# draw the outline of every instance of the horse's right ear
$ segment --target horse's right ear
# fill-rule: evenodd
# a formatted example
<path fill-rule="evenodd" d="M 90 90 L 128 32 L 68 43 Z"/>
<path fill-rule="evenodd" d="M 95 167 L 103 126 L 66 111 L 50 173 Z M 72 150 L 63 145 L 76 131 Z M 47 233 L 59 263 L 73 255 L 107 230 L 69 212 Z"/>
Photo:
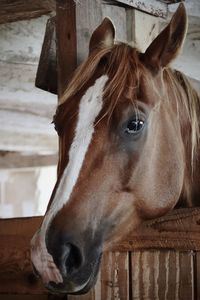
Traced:
<path fill-rule="evenodd" d="M 171 61 L 175 59 L 179 52 L 182 47 L 187 31 L 187 17 L 185 8 L 183 4 L 181 3 L 176 11 L 167 27 L 164 29 L 150 45 L 147 49 L 145 53 L 142 55 L 144 63 L 153 70 L 156 71 L 167 66 Z"/>
<path fill-rule="evenodd" d="M 91 37 L 89 45 L 89 53 L 90 53 L 95 49 L 100 49 L 110 47 L 112 47 L 114 43 L 115 31 L 114 25 L 110 19 L 106 17 L 100 25 L 96 28 Z"/>

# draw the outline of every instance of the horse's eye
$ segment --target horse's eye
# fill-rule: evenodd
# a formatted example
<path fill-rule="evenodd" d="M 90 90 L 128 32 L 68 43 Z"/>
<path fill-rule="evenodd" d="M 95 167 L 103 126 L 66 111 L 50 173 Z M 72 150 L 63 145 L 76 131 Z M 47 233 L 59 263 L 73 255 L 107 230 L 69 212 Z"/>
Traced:
<path fill-rule="evenodd" d="M 139 119 L 134 119 L 130 121 L 129 121 L 126 127 L 125 132 L 128 134 L 136 134 L 142 130 L 144 126 L 144 121 Z"/>

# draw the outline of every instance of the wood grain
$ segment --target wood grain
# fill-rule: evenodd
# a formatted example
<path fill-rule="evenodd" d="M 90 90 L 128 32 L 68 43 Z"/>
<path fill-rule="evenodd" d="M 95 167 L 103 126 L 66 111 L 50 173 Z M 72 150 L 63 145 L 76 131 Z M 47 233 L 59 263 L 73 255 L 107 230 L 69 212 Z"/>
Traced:
<path fill-rule="evenodd" d="M 168 10 L 167 9 L 167 4 L 164 2 L 159 1 L 155 0 L 142 1 L 134 0 L 118 0 L 112 1 L 108 0 L 104 0 L 104 2 L 114 4 L 118 3 L 118 5 L 124 5 L 132 7 L 137 9 L 148 13 L 152 15 L 158 16 L 166 19 Z"/>
<path fill-rule="evenodd" d="M 102 261 L 102 265 L 100 273 L 101 287 L 101 295 L 100 299 L 105 299 L 110 300 L 117 299 L 121 300 L 125 299 L 129 299 L 129 272 L 128 253 L 126 252 L 105 252 Z"/>
<path fill-rule="evenodd" d="M 89 42 L 91 35 L 94 30 L 102 21 L 102 10 L 101 5 L 102 1 L 100 0 L 89 0 L 85 1 L 77 1 L 76 8 L 76 17 L 77 39 L 77 61 L 78 65 L 84 61 L 87 57 L 88 53 Z"/>
<path fill-rule="evenodd" d="M 144 251 L 137 251 L 132 253 L 132 300 L 142 300 L 144 299 L 153 300 L 157 299 L 162 300 L 193 300 L 193 278 L 194 274 L 193 263 L 193 257 L 190 251 L 184 252 L 164 250 L 160 251 L 156 250 Z"/>
<path fill-rule="evenodd" d="M 154 293 L 160 294 L 165 287 L 167 300 L 175 299 L 177 298 L 169 298 L 165 285 L 170 282 L 170 290 L 172 289 L 174 294 L 179 296 L 178 300 L 189 299 L 191 298 L 180 298 L 193 294 L 195 289 L 199 291 L 199 287 L 195 287 L 195 278 L 199 277 L 199 268 L 195 268 L 194 256 L 192 250 L 200 250 L 199 223 L 200 225 L 200 209 L 196 208 L 194 209 L 187 209 L 177 210 L 164 217 L 152 221 L 142 225 L 130 238 L 125 241 L 115 245 L 115 251 L 105 253 L 103 257 L 99 279 L 94 290 L 90 292 L 88 299 L 114 299 L 122 299 L 127 296 L 129 292 L 128 283 L 128 276 L 132 271 L 134 289 L 133 294 L 136 300 L 138 292 L 141 288 L 136 281 L 139 276 L 144 279 L 140 282 L 150 279 L 154 285 L 159 291 L 154 290 L 149 292 L 150 296 Z M 31 238 L 42 222 L 42 217 L 32 217 L 32 218 L 0 220 L 0 293 L 33 294 L 43 294 L 46 292 L 39 280 L 33 276 L 30 262 L 29 251 Z M 135 251 L 132 255 L 132 268 L 128 270 L 128 256 L 127 251 Z M 144 263 L 147 265 L 147 271 L 142 270 Z M 197 262 L 199 267 L 199 255 L 197 256 Z M 143 249 L 143 252 L 138 252 L 137 249 Z M 163 273 L 163 278 L 157 275 Z M 179 286 L 174 285 L 178 280 Z M 156 249 L 154 253 L 150 249 Z M 172 250 L 177 248 L 181 251 Z M 155 277 L 150 278 L 153 273 Z M 184 253 L 183 250 L 189 250 Z"/>
<path fill-rule="evenodd" d="M 57 49 L 57 60 L 58 82 L 58 95 L 61 95 L 65 88 L 67 83 L 71 77 L 77 65 L 77 53 L 76 30 L 76 8 L 74 0 L 57 0 L 56 13 L 56 27 Z"/>
<path fill-rule="evenodd" d="M 147 13 L 142 12 L 136 9 L 134 9 L 130 8 L 126 10 L 127 12 L 127 41 L 133 46 L 138 49 L 142 52 L 144 52 L 150 44 L 157 36 L 159 32 L 159 20 L 158 18 Z"/>
<path fill-rule="evenodd" d="M 30 240 L 36 230 L 43 219 L 39 217 L 32 218 L 17 219 L 7 220 L 0 220 L 0 258 L 1 256 L 0 265 L 0 293 L 21 294 L 42 294 L 47 293 L 42 284 L 40 280 L 34 276 L 30 262 Z"/>
<path fill-rule="evenodd" d="M 119 251 L 131 251 L 134 249 L 152 249 L 150 248 L 167 249 L 165 248 L 184 250 L 200 250 L 200 208 L 192 208 L 188 209 L 180 209 L 174 210 L 168 214 L 160 218 L 149 221 L 142 224 L 133 232 L 127 236 L 125 241 L 119 242 L 113 245 L 112 249 L 115 249 Z"/>
<path fill-rule="evenodd" d="M 48 91 L 52 93 L 57 94 L 57 68 L 56 47 L 56 19 L 57 18 L 53 17 L 47 21 L 45 34 L 41 52 L 39 63 L 36 76 L 35 85 L 37 87 L 43 90 Z"/>
<path fill-rule="evenodd" d="M 41 15 L 49 13 L 55 10 L 55 1 L 53 0 L 42 0 L 44 1 L 36 0 L 25 0 L 27 1 L 19 0 L 1 0 L 0 3 L 0 24 L 16 21 L 34 18 L 41 16 Z"/>
<path fill-rule="evenodd" d="M 200 252 L 196 252 L 194 268 L 195 268 L 194 285 L 194 299 L 200 300 Z"/>

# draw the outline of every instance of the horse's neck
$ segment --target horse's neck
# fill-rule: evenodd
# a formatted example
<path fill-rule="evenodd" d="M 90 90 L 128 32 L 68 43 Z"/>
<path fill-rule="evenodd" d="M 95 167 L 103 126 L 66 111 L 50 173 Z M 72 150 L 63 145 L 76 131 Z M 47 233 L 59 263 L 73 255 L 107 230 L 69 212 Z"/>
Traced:
<path fill-rule="evenodd" d="M 189 135 L 185 134 L 185 129 L 183 137 L 186 150 L 186 154 L 185 152 L 186 158 L 185 177 L 183 191 L 181 195 L 179 202 L 180 206 L 200 206 L 200 124 L 199 122 L 199 127 L 196 128 L 197 132 L 197 144 L 194 151 L 192 156 L 192 144 L 191 131 Z M 195 121 L 200 122 L 200 119 L 198 117 L 200 110 L 200 96 L 195 92 L 194 98 L 190 98 L 189 101 L 194 101 L 193 109 L 195 109 L 197 115 L 197 119 L 194 114 L 190 118 L 194 117 Z M 191 86 L 186 77 L 181 73 L 181 78 L 185 83 L 185 87 L 181 84 L 184 89 L 185 95 L 187 98 L 190 94 L 187 90 L 187 84 L 191 89 Z M 186 125 L 190 128 L 191 124 Z M 193 154 L 195 156 L 192 160 Z"/>

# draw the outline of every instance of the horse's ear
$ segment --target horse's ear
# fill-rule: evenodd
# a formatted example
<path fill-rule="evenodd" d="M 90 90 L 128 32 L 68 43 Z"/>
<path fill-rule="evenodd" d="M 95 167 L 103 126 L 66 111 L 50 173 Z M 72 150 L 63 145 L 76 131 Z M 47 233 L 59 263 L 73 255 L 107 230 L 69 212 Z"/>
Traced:
<path fill-rule="evenodd" d="M 181 3 L 176 11 L 167 27 L 164 29 L 150 45 L 147 49 L 143 56 L 143 60 L 145 64 L 155 71 L 168 65 L 172 60 L 176 58 L 183 44 L 187 31 L 187 16 L 185 8 L 183 4 Z"/>
<path fill-rule="evenodd" d="M 94 49 L 112 47 L 114 43 L 115 31 L 114 25 L 110 19 L 106 17 L 100 25 L 96 28 L 91 37 L 89 45 L 89 53 L 91 53 Z"/>

